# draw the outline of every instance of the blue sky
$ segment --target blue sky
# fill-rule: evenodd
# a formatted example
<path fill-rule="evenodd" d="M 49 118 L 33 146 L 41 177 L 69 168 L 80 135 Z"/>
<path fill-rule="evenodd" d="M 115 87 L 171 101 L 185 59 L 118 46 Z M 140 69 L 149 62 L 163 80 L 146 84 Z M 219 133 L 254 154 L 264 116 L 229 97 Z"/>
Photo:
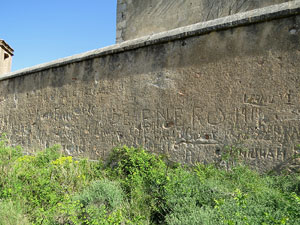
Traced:
<path fill-rule="evenodd" d="M 0 27 L 0 39 L 4 39 L 15 51 L 13 62 L 12 71 L 42 63 L 47 62 L 60 58 L 111 45 L 115 43 L 116 25 L 116 10 L 117 0 L 25 0 L 9 0 L 7 1 L 1 1 L 0 16 L 1 14 Z"/>

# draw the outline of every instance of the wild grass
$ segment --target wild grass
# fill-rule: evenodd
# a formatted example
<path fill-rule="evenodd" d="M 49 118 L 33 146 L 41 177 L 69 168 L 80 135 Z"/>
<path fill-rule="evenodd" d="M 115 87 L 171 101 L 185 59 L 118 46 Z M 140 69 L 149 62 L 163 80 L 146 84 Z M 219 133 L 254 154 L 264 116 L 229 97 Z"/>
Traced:
<path fill-rule="evenodd" d="M 119 147 L 113 150 L 109 159 L 105 164 L 101 161 L 75 160 L 71 157 L 61 154 L 58 147 L 46 149 L 33 156 L 23 155 L 21 148 L 10 147 L 2 137 L 0 144 L 0 224 L 119 224 L 171 224 L 178 225 L 203 224 L 207 225 L 212 224 L 300 224 L 300 175 L 296 173 L 282 176 L 274 175 L 260 174 L 238 163 L 229 170 L 220 169 L 214 165 L 200 165 L 189 167 L 168 162 L 160 156 L 155 156 L 140 148 Z"/>

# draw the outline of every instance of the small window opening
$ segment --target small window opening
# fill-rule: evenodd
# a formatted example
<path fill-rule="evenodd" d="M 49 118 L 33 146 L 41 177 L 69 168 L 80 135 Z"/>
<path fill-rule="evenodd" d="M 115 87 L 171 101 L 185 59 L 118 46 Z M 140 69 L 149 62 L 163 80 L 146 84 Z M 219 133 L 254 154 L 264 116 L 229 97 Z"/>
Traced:
<path fill-rule="evenodd" d="M 4 54 L 4 60 L 8 59 L 9 58 L 9 54 L 5 53 Z"/>

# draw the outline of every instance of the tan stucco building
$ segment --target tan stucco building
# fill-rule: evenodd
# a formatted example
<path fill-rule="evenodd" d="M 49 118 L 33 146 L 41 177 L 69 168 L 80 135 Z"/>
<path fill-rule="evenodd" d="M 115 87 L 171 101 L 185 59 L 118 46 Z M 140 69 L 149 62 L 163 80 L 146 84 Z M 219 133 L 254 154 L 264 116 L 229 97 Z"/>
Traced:
<path fill-rule="evenodd" d="M 0 39 L 0 76 L 4 74 L 9 73 L 11 70 L 12 58 L 14 50 L 3 40 Z"/>

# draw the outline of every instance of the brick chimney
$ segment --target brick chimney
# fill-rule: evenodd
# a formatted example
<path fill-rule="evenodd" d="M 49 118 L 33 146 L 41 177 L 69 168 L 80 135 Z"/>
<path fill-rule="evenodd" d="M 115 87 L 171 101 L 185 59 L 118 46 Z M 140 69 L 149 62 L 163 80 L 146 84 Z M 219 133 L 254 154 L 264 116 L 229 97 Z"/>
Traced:
<path fill-rule="evenodd" d="M 3 40 L 0 39 L 0 77 L 5 74 L 10 72 L 11 70 L 12 58 L 14 50 Z"/>

